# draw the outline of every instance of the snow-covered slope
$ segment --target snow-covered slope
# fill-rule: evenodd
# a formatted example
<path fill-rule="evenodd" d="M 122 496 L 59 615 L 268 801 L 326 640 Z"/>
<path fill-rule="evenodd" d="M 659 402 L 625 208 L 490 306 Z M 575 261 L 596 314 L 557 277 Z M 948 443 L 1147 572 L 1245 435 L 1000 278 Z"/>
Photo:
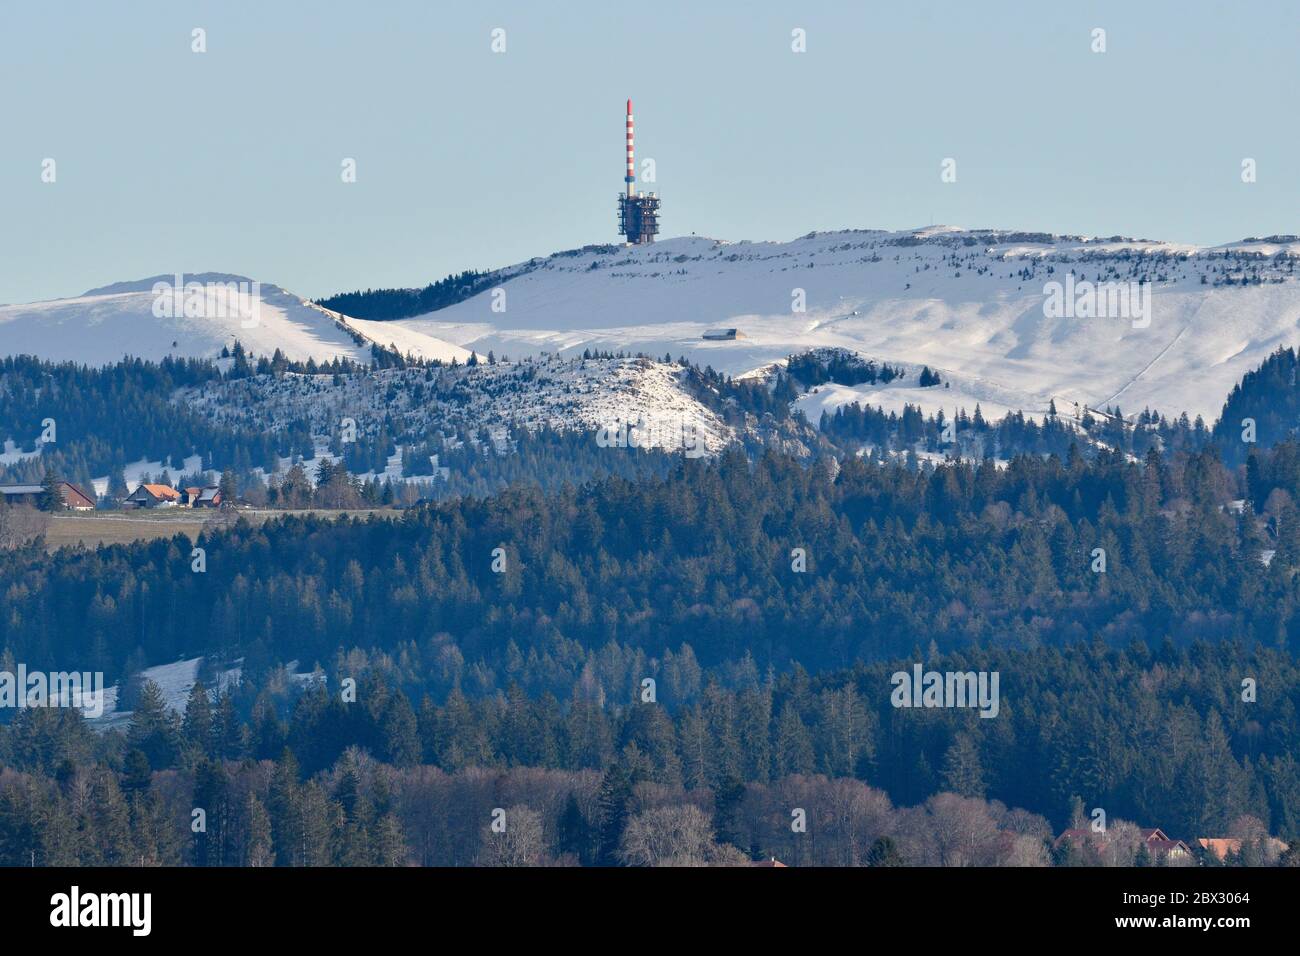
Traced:
<path fill-rule="evenodd" d="M 182 284 L 197 283 L 203 291 L 172 298 L 169 290 L 177 285 L 173 276 L 159 276 L 93 290 L 75 298 L 0 307 L 0 355 L 28 354 L 56 361 L 70 360 L 94 366 L 118 361 L 125 355 L 155 360 L 168 356 L 213 357 L 238 340 L 250 354 L 271 356 L 278 347 L 289 359 L 327 361 L 339 357 L 368 362 L 371 340 L 385 346 L 395 342 L 401 350 L 447 361 L 454 357 L 463 362 L 470 352 L 415 331 L 384 327 L 383 323 L 359 322 L 318 307 L 272 284 L 255 284 L 246 277 L 214 273 L 184 274 Z M 154 290 L 159 283 L 167 284 L 161 294 Z"/>
<path fill-rule="evenodd" d="M 374 437 L 382 426 L 396 442 L 455 441 L 486 429 L 492 434 L 544 428 L 591 433 L 609 429 L 602 441 L 620 442 L 619 428 L 630 425 L 636 430 L 638 447 L 680 448 L 686 440 L 703 454 L 715 453 L 738 435 L 691 392 L 682 366 L 643 359 L 571 359 L 552 356 L 537 360 L 443 369 L 381 369 L 362 375 L 339 376 L 290 374 L 218 381 L 180 390 L 174 398 L 215 423 L 276 432 L 291 422 L 303 423 L 324 442 L 337 433 L 343 419 L 350 420 L 359 437 Z"/>
<path fill-rule="evenodd" d="M 1293 271 L 1300 252 L 1297 236 L 1248 241 L 1212 248 L 1123 238 L 1098 239 L 935 227 L 907 232 L 853 231 L 812 234 L 787 243 L 728 243 L 697 237 L 671 239 L 645 247 L 593 246 L 501 270 L 505 309 L 490 290 L 435 313 L 390 323 L 485 353 L 517 355 L 597 349 L 680 355 L 732 374 L 744 373 L 811 347 L 842 346 L 882 361 L 939 370 L 950 388 L 904 391 L 878 386 L 853 394 L 834 388 L 807 401 L 814 422 L 820 406 L 856 398 L 895 407 L 910 399 L 929 411 L 957 404 L 1042 411 L 1053 397 L 1064 410 L 1073 402 L 1134 412 L 1146 407 L 1216 417 L 1229 390 L 1276 347 L 1300 344 L 1300 283 Z M 1143 328 L 1124 318 L 1050 318 L 1044 313 L 1045 286 L 1070 274 L 1090 281 L 1151 282 L 1151 322 Z M 703 341 L 704 330 L 736 326 L 743 337 L 733 341 Z M 806 311 L 796 311 L 799 289 L 806 302 Z"/>
<path fill-rule="evenodd" d="M 0 355 L 21 353 L 100 364 L 131 354 L 155 359 L 170 354 L 211 356 L 237 339 L 258 356 L 280 349 L 293 359 L 368 358 L 370 343 L 445 362 L 487 355 L 579 354 L 585 349 L 687 357 L 733 375 L 749 373 L 811 348 L 842 346 L 881 362 L 940 372 L 944 389 L 917 389 L 915 381 L 860 388 L 826 387 L 800 402 L 814 422 L 822 409 L 853 400 L 895 408 L 917 401 L 927 413 L 979 403 L 992 418 L 1008 408 L 1041 413 L 1052 399 L 1065 412 L 1075 403 L 1216 417 L 1230 388 L 1277 347 L 1300 344 L 1300 237 L 1275 237 L 1210 248 L 1164 242 L 930 227 L 906 232 L 858 231 L 815 233 L 786 243 L 730 243 L 692 236 L 641 247 L 590 246 L 510 266 L 495 273 L 482 293 L 434 313 L 394 322 L 363 321 L 336 314 L 269 284 L 261 286 L 255 323 L 227 308 L 227 316 L 157 318 L 153 279 L 95 290 L 80 298 L 0 308 Z M 1150 323 L 1114 318 L 1048 317 L 1044 308 L 1049 285 L 1069 275 L 1082 282 L 1150 283 Z M 701 334 L 720 326 L 740 329 L 735 341 L 704 341 Z M 246 281 L 239 277 L 208 274 L 184 277 L 202 282 Z"/>

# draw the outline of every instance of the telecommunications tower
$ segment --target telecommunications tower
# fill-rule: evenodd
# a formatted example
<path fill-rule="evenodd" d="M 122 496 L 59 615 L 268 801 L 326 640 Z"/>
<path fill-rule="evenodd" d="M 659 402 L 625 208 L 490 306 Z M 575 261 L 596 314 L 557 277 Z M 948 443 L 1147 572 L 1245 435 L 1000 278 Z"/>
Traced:
<path fill-rule="evenodd" d="M 625 176 L 626 192 L 619 195 L 619 231 L 629 245 L 653 242 L 658 232 L 659 199 L 655 193 L 637 194 L 634 155 L 634 132 L 632 101 L 628 99 L 626 113 L 626 172 Z"/>

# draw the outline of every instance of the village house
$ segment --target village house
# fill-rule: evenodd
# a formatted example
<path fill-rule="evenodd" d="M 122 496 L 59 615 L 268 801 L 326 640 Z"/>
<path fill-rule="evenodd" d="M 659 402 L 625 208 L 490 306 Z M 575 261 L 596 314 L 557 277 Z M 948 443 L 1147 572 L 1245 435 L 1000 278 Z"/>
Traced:
<path fill-rule="evenodd" d="M 28 505 L 38 508 L 43 490 L 42 484 L 11 484 L 0 486 L 0 495 L 10 505 Z M 95 510 L 95 499 L 73 483 L 66 481 L 59 481 L 57 485 L 63 501 L 63 509 L 80 511 Z"/>
<path fill-rule="evenodd" d="M 124 501 L 125 506 L 137 508 L 173 507 L 180 504 L 181 494 L 173 488 L 165 484 L 143 483 Z"/>
<path fill-rule="evenodd" d="M 1192 859 L 1192 850 L 1182 840 L 1171 840 L 1160 828 L 1141 828 L 1140 832 L 1143 843 L 1154 862 L 1185 863 Z M 1081 848 L 1092 841 L 1099 850 L 1107 845 L 1104 835 L 1080 828 L 1072 828 L 1064 831 L 1053 843 L 1053 849 L 1059 849 L 1063 844 L 1068 843 Z"/>
<path fill-rule="evenodd" d="M 203 487 L 190 487 L 185 489 L 181 498 L 181 505 L 197 508 L 201 507 L 212 508 L 220 507 L 223 501 L 219 486 L 205 486 Z"/>
<path fill-rule="evenodd" d="M 1158 828 L 1144 829 L 1140 832 L 1153 859 L 1165 858 L 1172 862 L 1184 861 L 1192 857 L 1191 849 L 1182 840 L 1172 840 Z"/>
<path fill-rule="evenodd" d="M 1219 861 L 1223 861 L 1230 855 L 1241 855 L 1243 840 L 1236 838 L 1197 838 L 1197 844 L 1208 853 L 1213 854 Z M 1288 850 L 1289 844 L 1275 837 L 1269 836 L 1263 843 L 1263 851 L 1266 859 L 1272 862 Z"/>

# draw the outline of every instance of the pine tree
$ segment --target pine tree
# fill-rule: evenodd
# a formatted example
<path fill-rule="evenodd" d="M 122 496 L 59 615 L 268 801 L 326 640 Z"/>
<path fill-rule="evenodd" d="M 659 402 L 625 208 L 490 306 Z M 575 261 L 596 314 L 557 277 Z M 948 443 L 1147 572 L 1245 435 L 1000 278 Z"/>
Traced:
<path fill-rule="evenodd" d="M 115 774 L 105 768 L 96 772 L 93 786 L 89 812 L 91 830 L 94 834 L 97 851 L 97 864 L 106 866 L 124 866 L 133 864 L 135 855 L 131 837 L 130 814 L 128 806 L 119 786 Z"/>
<path fill-rule="evenodd" d="M 983 798 L 985 788 L 979 752 L 971 735 L 966 733 L 958 733 L 945 753 L 940 776 L 944 790 L 961 796 Z"/>
<path fill-rule="evenodd" d="M 607 770 L 602 780 L 598 795 L 598 822 L 596 866 L 618 866 L 620 861 L 619 851 L 623 834 L 631 814 L 633 795 L 631 782 L 621 766 L 615 765 Z"/>
<path fill-rule="evenodd" d="M 141 688 L 139 700 L 132 714 L 127 731 L 128 745 L 144 752 L 152 769 L 162 769 L 170 766 L 176 758 L 180 737 L 179 728 L 174 714 L 167 709 L 161 688 L 151 680 L 146 680 Z"/>
<path fill-rule="evenodd" d="M 148 758 L 142 750 L 135 748 L 127 752 L 124 762 L 124 773 L 122 787 L 127 796 L 148 792 L 151 784 L 151 771 Z"/>
<path fill-rule="evenodd" d="M 62 488 L 62 480 L 56 471 L 52 469 L 47 469 L 41 483 L 42 490 L 38 497 L 38 509 L 45 512 L 54 512 L 63 510 L 65 506 L 65 501 Z"/>
<path fill-rule="evenodd" d="M 75 821 L 68 811 L 65 801 L 57 799 L 48 803 L 42 808 L 39 827 L 40 839 L 40 848 L 35 857 L 35 864 L 42 866 L 64 866 L 68 867 L 81 865 L 83 835 L 78 833 Z"/>
<path fill-rule="evenodd" d="M 301 790 L 298 779 L 298 764 L 291 751 L 286 748 L 275 765 L 268 795 L 268 809 L 276 861 L 281 866 L 306 866 L 306 854 L 304 842 L 302 813 Z"/>
<path fill-rule="evenodd" d="M 866 856 L 865 863 L 867 867 L 897 867 L 906 865 L 892 838 L 886 835 L 877 838 L 872 844 Z"/>
<path fill-rule="evenodd" d="M 182 732 L 186 746 L 201 758 L 206 758 L 212 755 L 213 743 L 213 723 L 210 699 L 202 681 L 196 681 L 190 691 L 182 724 Z"/>
<path fill-rule="evenodd" d="M 234 862 L 229 857 L 231 834 L 231 811 L 228 776 L 221 764 L 206 760 L 196 767 L 195 775 L 194 798 L 195 808 L 203 810 L 203 828 L 193 832 L 193 857 L 196 866 L 226 866 Z"/>
<path fill-rule="evenodd" d="M 561 855 L 572 854 L 582 864 L 590 864 L 592 843 L 591 829 L 580 808 L 575 794 L 571 791 L 568 795 L 557 825 L 557 852 Z"/>
<path fill-rule="evenodd" d="M 219 483 L 219 490 L 222 507 L 233 507 L 237 499 L 237 486 L 235 474 L 231 469 L 227 468 L 222 473 Z"/>
<path fill-rule="evenodd" d="M 330 801 L 318 783 L 311 781 L 301 788 L 299 827 L 296 837 L 302 865 L 318 867 L 331 865 L 343 815 L 339 805 Z"/>
<path fill-rule="evenodd" d="M 275 706 L 267 694 L 262 693 L 254 705 L 252 719 L 253 726 L 250 743 L 251 753 L 255 760 L 275 760 L 285 748 L 287 730 L 276 714 Z M 218 724 L 222 722 L 219 717 Z M 222 705 L 224 711 L 224 699 Z"/>
<path fill-rule="evenodd" d="M 230 690 L 228 688 L 221 693 L 216 714 L 212 721 L 212 746 L 214 754 L 226 760 L 240 760 L 247 754 L 249 742 L 247 729 L 238 716 Z"/>
<path fill-rule="evenodd" d="M 124 469 L 119 463 L 110 472 L 107 490 L 107 496 L 112 499 L 120 501 L 128 496 L 130 492 L 126 482 Z"/>
<path fill-rule="evenodd" d="M 811 736 L 799 713 L 789 701 L 783 705 L 778 718 L 774 750 L 775 772 L 778 779 L 794 774 L 806 775 L 812 772 L 814 761 L 814 754 Z"/>
<path fill-rule="evenodd" d="M 374 828 L 375 856 L 375 865 L 387 867 L 406 866 L 409 860 L 409 850 L 406 844 L 400 819 L 393 813 L 386 813 L 377 822 Z"/>
<path fill-rule="evenodd" d="M 714 805 L 713 826 L 717 842 L 728 844 L 744 849 L 742 842 L 742 825 L 741 807 L 746 791 L 744 783 L 735 776 L 721 782 L 714 795 Z"/>

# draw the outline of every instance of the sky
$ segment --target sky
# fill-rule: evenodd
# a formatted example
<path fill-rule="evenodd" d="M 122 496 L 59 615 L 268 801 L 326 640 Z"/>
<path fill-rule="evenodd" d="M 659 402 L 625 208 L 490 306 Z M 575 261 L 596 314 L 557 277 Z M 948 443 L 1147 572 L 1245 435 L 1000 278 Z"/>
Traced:
<path fill-rule="evenodd" d="M 663 237 L 697 234 L 730 240 L 788 240 L 815 230 L 952 225 L 1175 240 L 1211 245 L 1256 235 L 1299 233 L 1300 127 L 1292 114 L 1300 75 L 1300 9 L 1288 3 L 1164 2 L 767 2 L 756 0 L 636 3 L 260 0 L 25 3 L 0 2 L 0 304 L 66 297 L 106 284 L 177 272 L 235 272 L 315 298 L 358 288 L 421 285 L 465 268 L 489 269 L 591 243 L 616 242 L 616 197 L 622 188 L 624 100 L 635 100 L 638 159 L 653 158 Z M 1254 160 L 1255 182 L 1243 182 L 1244 160 Z M 203 30 L 206 52 L 194 52 L 194 30 Z M 794 30 L 803 30 L 805 52 L 792 50 Z M 346 160 L 355 161 L 355 182 L 343 182 Z M 497 29 L 504 31 L 504 53 L 491 49 Z"/>

